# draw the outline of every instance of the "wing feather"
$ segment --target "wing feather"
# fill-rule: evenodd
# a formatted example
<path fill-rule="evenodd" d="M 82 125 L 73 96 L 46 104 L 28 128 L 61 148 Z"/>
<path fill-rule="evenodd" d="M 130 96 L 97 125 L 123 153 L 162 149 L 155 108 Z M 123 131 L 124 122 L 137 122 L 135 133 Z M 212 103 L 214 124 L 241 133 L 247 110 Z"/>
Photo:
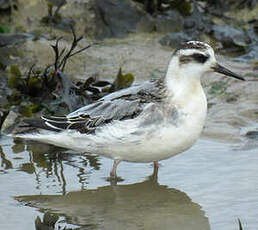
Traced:
<path fill-rule="evenodd" d="M 48 127 L 52 130 L 58 131 L 70 129 L 71 130 L 76 130 L 82 133 L 94 133 L 96 128 L 109 123 L 114 120 L 120 120 L 131 119 L 137 117 L 143 110 L 147 103 L 160 101 L 163 97 L 164 90 L 164 86 L 160 80 L 158 81 L 152 81 L 144 83 L 138 86 L 134 86 L 126 89 L 115 92 L 104 97 L 92 104 L 83 107 L 71 113 L 66 116 L 50 116 L 52 117 L 42 116 L 41 118 L 44 122 L 44 126 Z"/>

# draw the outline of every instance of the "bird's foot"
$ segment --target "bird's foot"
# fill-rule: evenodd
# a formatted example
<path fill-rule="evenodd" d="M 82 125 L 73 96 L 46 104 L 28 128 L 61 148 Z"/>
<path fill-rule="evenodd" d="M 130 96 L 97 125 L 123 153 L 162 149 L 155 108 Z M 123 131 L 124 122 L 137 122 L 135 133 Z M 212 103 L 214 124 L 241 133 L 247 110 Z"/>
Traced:
<path fill-rule="evenodd" d="M 115 185 L 119 182 L 125 181 L 124 180 L 124 179 L 120 177 L 116 176 L 118 175 L 112 175 L 110 172 L 110 176 L 105 179 L 110 182 L 111 185 Z"/>
<path fill-rule="evenodd" d="M 110 181 L 111 184 L 114 184 L 112 183 L 116 184 L 118 182 L 123 181 L 123 179 L 119 177 L 118 178 L 116 173 L 117 165 L 122 161 L 118 159 L 115 160 L 114 160 L 112 169 L 110 173 L 110 177 L 107 178 L 107 181 Z"/>

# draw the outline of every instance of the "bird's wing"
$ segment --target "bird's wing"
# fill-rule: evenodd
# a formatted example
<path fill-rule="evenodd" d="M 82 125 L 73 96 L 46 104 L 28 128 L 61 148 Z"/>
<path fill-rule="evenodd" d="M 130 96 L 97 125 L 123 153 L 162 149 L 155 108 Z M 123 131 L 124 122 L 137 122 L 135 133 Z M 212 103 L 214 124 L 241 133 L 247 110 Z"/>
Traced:
<path fill-rule="evenodd" d="M 83 107 L 63 117 L 50 117 L 42 116 L 42 120 L 44 121 L 44 128 L 48 127 L 52 130 L 58 131 L 70 129 L 71 130 L 76 130 L 82 133 L 94 133 L 96 128 L 115 120 L 119 120 L 132 119 L 138 116 L 142 112 L 144 108 L 147 103 L 156 102 L 162 100 L 163 85 L 161 84 L 161 80 L 155 81 L 146 82 L 140 85 L 131 87 L 126 89 L 115 92 L 104 97 L 92 104 Z"/>

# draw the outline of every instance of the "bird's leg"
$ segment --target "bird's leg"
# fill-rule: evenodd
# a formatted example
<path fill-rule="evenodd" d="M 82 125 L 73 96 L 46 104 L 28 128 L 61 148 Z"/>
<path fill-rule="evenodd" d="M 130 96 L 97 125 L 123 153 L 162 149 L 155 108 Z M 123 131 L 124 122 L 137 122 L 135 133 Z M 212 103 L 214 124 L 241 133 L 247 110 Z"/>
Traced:
<path fill-rule="evenodd" d="M 110 173 L 110 178 L 112 179 L 116 179 L 117 177 L 116 171 L 117 167 L 117 165 L 122 161 L 117 159 L 115 160 L 114 160 L 112 169 Z"/>
<path fill-rule="evenodd" d="M 152 171 L 157 173 L 158 171 L 159 165 L 158 161 L 154 161 L 153 164 L 153 168 L 154 170 Z"/>
<path fill-rule="evenodd" d="M 154 161 L 153 164 L 153 171 L 152 175 L 148 177 L 148 180 L 157 182 L 158 176 L 158 171 L 159 165 L 158 161 Z"/>
<path fill-rule="evenodd" d="M 158 161 L 154 161 L 153 164 L 153 177 L 157 178 L 159 165 Z"/>

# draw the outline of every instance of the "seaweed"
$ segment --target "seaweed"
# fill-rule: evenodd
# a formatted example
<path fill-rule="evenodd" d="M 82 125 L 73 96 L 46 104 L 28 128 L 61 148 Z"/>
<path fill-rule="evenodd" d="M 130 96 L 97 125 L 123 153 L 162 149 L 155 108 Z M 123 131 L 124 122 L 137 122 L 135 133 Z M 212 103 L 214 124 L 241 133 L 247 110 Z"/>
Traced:
<path fill-rule="evenodd" d="M 12 91 L 8 96 L 9 105 L 5 106 L 9 108 L 13 105 L 20 105 L 18 110 L 21 115 L 29 117 L 38 112 L 43 110 L 46 114 L 53 114 L 57 112 L 64 113 L 70 112 L 84 105 L 92 102 L 100 98 L 109 93 L 131 86 L 134 80 L 134 76 L 130 73 L 122 74 L 122 69 L 120 68 L 114 82 L 113 83 L 103 80 L 99 80 L 97 76 L 91 76 L 84 81 L 74 82 L 69 79 L 65 72 L 65 69 L 69 59 L 80 53 L 99 43 L 93 43 L 77 50 L 78 45 L 83 38 L 83 36 L 77 36 L 72 26 L 71 29 L 73 39 L 69 48 L 68 49 L 64 48 L 61 49 L 59 44 L 63 37 L 59 37 L 51 47 L 54 54 L 54 62 L 48 65 L 43 69 L 38 67 L 34 64 L 24 73 L 22 73 L 17 65 L 11 65 L 8 77 L 8 85 Z"/>

